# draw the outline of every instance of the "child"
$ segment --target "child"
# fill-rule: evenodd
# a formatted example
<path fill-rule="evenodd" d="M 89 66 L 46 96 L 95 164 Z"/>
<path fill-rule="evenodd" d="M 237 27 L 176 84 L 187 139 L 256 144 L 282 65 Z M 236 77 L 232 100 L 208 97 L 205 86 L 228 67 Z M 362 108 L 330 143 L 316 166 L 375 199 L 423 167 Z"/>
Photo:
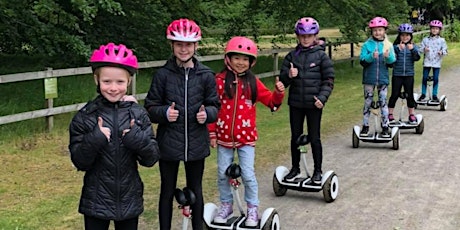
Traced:
<path fill-rule="evenodd" d="M 208 125 L 211 141 L 211 147 L 217 147 L 218 154 L 217 158 L 218 168 L 218 185 L 221 204 L 214 222 L 219 223 L 226 223 L 228 218 L 232 217 L 233 209 L 232 205 L 233 201 L 232 192 L 225 171 L 232 163 L 234 159 L 234 151 L 236 150 L 242 172 L 241 172 L 243 183 L 245 187 L 245 200 L 247 203 L 247 218 L 245 222 L 245 226 L 254 227 L 258 225 L 258 208 L 259 204 L 258 195 L 258 185 L 254 170 L 255 148 L 255 143 L 258 138 L 256 126 L 256 102 L 259 101 L 274 111 L 281 105 L 284 95 L 284 85 L 277 80 L 275 86 L 276 89 L 272 92 L 249 70 L 255 65 L 257 56 L 257 46 L 253 41 L 245 37 L 233 37 L 228 42 L 225 51 L 225 64 L 226 68 L 216 76 L 217 88 L 219 98 L 222 104 L 222 109 L 218 112 L 218 122 Z"/>
<path fill-rule="evenodd" d="M 304 131 L 304 122 L 306 117 L 307 122 L 308 134 L 311 139 L 311 145 L 314 164 L 314 169 L 312 180 L 315 183 L 321 183 L 322 173 L 322 146 L 320 137 L 321 121 L 323 108 L 332 92 L 334 83 L 334 70 L 332 61 L 325 52 L 324 40 L 318 39 L 318 34 L 320 30 L 319 23 L 313 18 L 309 17 L 305 17 L 298 20 L 295 25 L 295 32 L 297 36 L 298 42 L 296 49 L 288 53 L 283 62 L 280 74 L 280 78 L 286 87 L 291 86 L 288 99 L 291 134 L 291 155 L 292 167 L 290 171 L 284 178 L 287 181 L 294 181 L 296 177 L 300 174 L 300 154 L 299 145 L 295 142 Z"/>
<path fill-rule="evenodd" d="M 84 215 L 85 230 L 107 230 L 112 219 L 115 224 L 115 229 L 132 230 L 137 229 L 139 216 L 143 211 L 143 185 L 138 170 L 138 163 L 143 166 L 151 167 L 159 160 L 159 152 L 148 115 L 145 110 L 135 102 L 133 97 L 126 95 L 128 85 L 138 66 L 137 58 L 130 49 L 121 44 L 117 45 L 110 43 L 94 51 L 90 59 L 95 81 L 99 95 L 83 107 L 74 117 L 70 125 L 70 142 L 69 147 L 72 162 L 78 170 L 85 171 L 82 193 L 78 211 Z"/>
<path fill-rule="evenodd" d="M 190 207 L 193 211 L 192 220 L 193 229 L 203 229 L 202 221 L 203 211 L 202 178 L 205 165 L 205 158 L 210 155 L 209 136 L 206 124 L 215 121 L 220 104 L 216 91 L 216 85 L 213 71 L 193 57 L 198 47 L 198 42 L 201 38 L 201 29 L 194 21 L 187 19 L 179 19 L 174 21 L 167 27 L 166 34 L 167 39 L 171 41 L 173 56 L 157 71 L 152 80 L 151 86 L 145 101 L 145 107 L 148 111 L 152 122 L 158 124 L 158 141 L 161 155 L 159 163 L 161 178 L 161 190 L 159 202 L 159 211 L 160 229 L 171 229 L 171 222 L 174 193 L 176 186 L 180 161 L 184 161 L 186 177 L 186 185 L 196 196 L 196 202 Z"/>
<path fill-rule="evenodd" d="M 432 101 L 439 101 L 437 96 L 438 90 L 439 75 L 443 56 L 447 55 L 447 45 L 445 39 L 440 36 L 441 31 L 443 26 L 442 22 L 438 20 L 434 20 L 429 23 L 430 27 L 430 36 L 423 39 L 421 43 L 419 52 L 424 53 L 423 66 L 423 71 L 422 90 L 421 95 L 418 99 L 419 102 L 425 100 L 426 96 L 427 81 L 429 74 L 430 70 L 433 69 L 433 82 Z"/>
<path fill-rule="evenodd" d="M 369 23 L 369 27 L 371 30 L 371 37 L 362 46 L 360 57 L 360 63 L 363 67 L 363 85 L 364 91 L 363 126 L 359 136 L 369 136 L 369 121 L 371 105 L 373 101 L 374 88 L 377 88 L 378 94 L 378 101 L 381 112 L 381 123 L 382 131 L 381 135 L 386 138 L 391 136 L 388 125 L 388 108 L 386 101 L 389 79 L 388 65 L 393 64 L 396 60 L 394 49 L 392 44 L 388 40 L 386 33 L 388 23 L 386 19 L 381 17 L 374 17 Z"/>
<path fill-rule="evenodd" d="M 393 111 L 397 100 L 401 92 L 402 87 L 404 86 L 404 92 L 407 93 L 407 101 L 409 116 L 409 122 L 413 124 L 417 124 L 417 119 L 414 114 L 415 106 L 415 101 L 413 96 L 414 80 L 414 62 L 420 60 L 420 56 L 418 52 L 418 47 L 413 43 L 412 38 L 413 29 L 412 25 L 405 23 L 407 24 L 401 24 L 398 29 L 398 36 L 393 44 L 397 61 L 393 64 L 392 83 L 392 90 L 388 105 L 389 109 L 389 122 L 394 121 Z"/>

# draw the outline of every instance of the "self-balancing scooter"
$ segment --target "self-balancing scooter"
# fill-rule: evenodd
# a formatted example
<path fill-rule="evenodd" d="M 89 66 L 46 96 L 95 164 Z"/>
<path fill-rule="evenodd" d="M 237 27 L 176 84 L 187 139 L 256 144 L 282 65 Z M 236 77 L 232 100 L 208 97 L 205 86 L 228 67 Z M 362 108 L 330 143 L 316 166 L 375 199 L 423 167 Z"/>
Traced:
<path fill-rule="evenodd" d="M 393 141 L 393 147 L 394 151 L 399 149 L 400 139 L 400 132 L 398 127 L 395 127 L 391 128 L 391 134 L 389 137 L 385 137 L 378 133 L 378 117 L 380 117 L 379 112 L 379 106 L 377 102 L 373 101 L 371 105 L 371 114 L 374 116 L 375 120 L 375 126 L 374 133 L 367 135 L 364 136 L 360 135 L 361 127 L 356 125 L 353 129 L 352 134 L 352 144 L 353 148 L 358 148 L 359 146 L 359 142 L 361 141 L 365 142 L 382 143 L 386 143 L 392 141 Z"/>
<path fill-rule="evenodd" d="M 222 224 L 214 223 L 214 219 L 218 211 L 218 207 L 213 203 L 206 203 L 204 207 L 204 213 L 203 217 L 206 229 L 234 229 L 238 230 L 251 229 L 276 230 L 280 230 L 280 219 L 276 209 L 272 208 L 267 208 L 263 213 L 258 225 L 254 227 L 250 227 L 245 225 L 246 216 L 243 210 L 238 190 L 240 183 L 238 179 L 241 175 L 241 167 L 237 164 L 234 163 L 227 168 L 226 173 L 227 177 L 229 177 L 229 182 L 232 187 L 232 192 L 235 199 L 237 203 L 238 208 L 240 212 L 240 216 L 234 216 L 228 219 L 226 223 Z"/>
<path fill-rule="evenodd" d="M 334 201 L 337 198 L 339 189 L 339 183 L 338 178 L 334 171 L 328 171 L 323 174 L 322 178 L 321 183 L 314 183 L 308 171 L 307 166 L 307 162 L 306 158 L 307 152 L 307 145 L 310 141 L 307 135 L 303 134 L 296 140 L 300 150 L 301 154 L 302 163 L 305 170 L 306 175 L 297 177 L 292 181 L 288 181 L 283 178 L 289 173 L 289 169 L 284 166 L 278 166 L 275 171 L 273 178 L 273 190 L 276 196 L 284 196 L 288 189 L 307 192 L 316 192 L 323 191 L 324 200 L 329 203 Z"/>
<path fill-rule="evenodd" d="M 423 116 L 420 114 L 415 114 L 416 119 L 417 117 L 417 122 L 415 123 L 411 123 L 410 121 L 406 120 L 403 121 L 402 118 L 403 110 L 405 110 L 406 105 L 407 93 L 403 92 L 402 91 L 400 95 L 399 96 L 401 100 L 401 107 L 399 115 L 399 120 L 395 120 L 389 123 L 389 127 L 394 128 L 392 127 L 397 127 L 400 129 L 414 129 L 415 127 L 415 133 L 420 134 L 422 134 L 424 130 L 424 123 Z"/>
<path fill-rule="evenodd" d="M 440 111 L 445 111 L 447 108 L 447 98 L 445 95 L 441 95 L 438 99 L 439 100 L 433 100 L 432 93 L 434 80 L 433 82 L 433 76 L 428 76 L 427 81 L 427 95 L 426 99 L 420 100 L 419 99 L 419 95 L 415 93 L 414 92 L 414 97 L 416 100 L 416 104 L 418 109 L 418 105 L 429 106 L 440 106 Z"/>
<path fill-rule="evenodd" d="M 175 194 L 174 193 L 175 197 L 176 200 L 179 204 L 178 208 L 182 210 L 183 219 L 182 226 L 182 230 L 187 230 L 188 226 L 189 219 L 193 218 L 192 217 L 192 210 L 190 209 L 190 205 L 194 204 L 196 199 L 195 194 L 191 190 L 186 187 L 182 190 L 176 187 Z"/>

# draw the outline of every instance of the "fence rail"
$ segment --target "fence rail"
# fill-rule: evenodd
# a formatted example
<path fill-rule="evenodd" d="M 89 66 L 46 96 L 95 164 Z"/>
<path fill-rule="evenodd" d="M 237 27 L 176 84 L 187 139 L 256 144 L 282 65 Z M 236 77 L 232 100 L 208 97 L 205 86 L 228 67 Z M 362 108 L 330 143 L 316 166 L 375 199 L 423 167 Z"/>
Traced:
<path fill-rule="evenodd" d="M 77 111 L 83 107 L 86 103 L 81 103 L 57 107 L 53 107 L 53 99 L 46 99 L 47 101 L 48 108 L 3 116 L 0 116 L 0 125 L 32 119 L 43 117 L 45 117 L 47 121 L 47 128 L 49 132 L 53 127 L 53 116 L 56 115 Z M 79 68 L 57 69 L 50 69 L 43 71 L 19 73 L 15 74 L 0 75 L 0 84 L 43 79 L 89 74 L 93 73 L 90 67 L 81 67 Z M 279 75 L 278 64 L 279 55 L 293 50 L 289 48 L 284 48 L 282 49 L 276 49 L 264 50 L 258 53 L 261 56 L 267 56 L 272 55 L 274 59 L 273 66 L 273 71 L 257 74 L 259 78 L 269 77 Z M 149 61 L 139 63 L 139 69 L 161 67 L 166 63 L 166 60 L 161 60 L 157 61 Z M 202 62 L 219 60 L 223 60 L 223 54 L 218 55 L 200 56 L 197 58 Z M 136 94 L 136 77 L 134 76 L 131 86 L 131 92 L 137 99 L 141 100 L 146 97 L 147 93 Z M 354 51 L 353 43 L 348 43 L 351 49 L 350 56 L 351 57 L 334 60 L 336 62 L 352 61 L 358 59 L 354 55 L 353 49 Z M 333 48 L 331 44 L 327 46 L 329 56 L 332 56 Z"/>

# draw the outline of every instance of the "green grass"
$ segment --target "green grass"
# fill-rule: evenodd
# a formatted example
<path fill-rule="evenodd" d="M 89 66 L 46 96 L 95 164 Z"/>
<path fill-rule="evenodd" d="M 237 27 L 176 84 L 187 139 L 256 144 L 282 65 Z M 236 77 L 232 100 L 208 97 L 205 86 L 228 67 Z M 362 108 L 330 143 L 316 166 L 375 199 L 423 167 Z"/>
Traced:
<path fill-rule="evenodd" d="M 45 123 L 43 118 L 19 122 L 0 126 L 0 188 L 0 229 L 36 230 L 41 229 L 83 229 L 82 217 L 77 211 L 83 173 L 76 171 L 71 164 L 68 154 L 68 126 L 73 114 L 55 115 L 55 129 L 50 133 L 45 133 Z M 335 65 L 336 74 L 335 87 L 323 114 L 322 130 L 323 140 L 335 132 L 344 130 L 361 121 L 362 99 L 361 68 L 356 61 L 354 68 L 347 62 Z M 257 144 L 256 170 L 260 173 L 274 167 L 273 162 L 285 161 L 289 159 L 289 135 L 288 107 L 285 103 L 278 112 L 272 113 L 264 105 L 258 104 L 258 118 L 257 122 L 260 139 Z M 0 115 L 10 114 L 20 111 L 43 108 L 45 103 L 42 94 L 43 81 L 30 81 L 21 83 L 0 84 L 1 95 L 21 95 L 8 97 L 0 102 Z M 145 184 L 145 211 L 141 217 L 140 229 L 149 229 L 158 227 L 157 212 L 160 180 L 158 166 L 151 168 L 141 168 L 140 172 Z M 92 77 L 88 76 L 65 77 L 59 80 L 59 97 L 55 103 L 61 105 L 84 102 L 94 97 L 95 89 Z M 209 202 L 217 202 L 216 179 L 216 164 L 215 149 L 206 162 L 206 169 L 203 180 L 205 200 Z M 444 59 L 443 71 L 455 66 L 460 54 L 460 44 L 449 43 L 449 56 Z M 149 86 L 153 70 L 141 70 L 138 81 L 138 93 L 146 92 Z M 256 67 L 256 72 L 266 72 L 272 69 L 272 60 L 268 58 L 259 58 Z M 422 63 L 419 61 L 416 68 L 416 88 L 420 87 Z M 178 187 L 183 187 L 186 182 L 182 165 L 178 181 Z M 221 71 L 222 61 L 207 63 L 216 71 Z M 173 220 L 177 227 L 182 219 L 176 208 Z M 273 89 L 274 77 L 262 79 L 269 88 Z"/>

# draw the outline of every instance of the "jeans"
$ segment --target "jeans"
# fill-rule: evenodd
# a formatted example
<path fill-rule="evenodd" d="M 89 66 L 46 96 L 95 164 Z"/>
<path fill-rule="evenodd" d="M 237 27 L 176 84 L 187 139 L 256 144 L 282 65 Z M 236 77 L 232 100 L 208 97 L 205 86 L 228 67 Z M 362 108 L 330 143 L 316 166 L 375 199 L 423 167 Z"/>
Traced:
<path fill-rule="evenodd" d="M 430 70 L 433 69 L 433 87 L 432 96 L 437 96 L 438 92 L 438 86 L 440 69 L 441 68 L 423 67 L 423 71 L 422 90 L 422 94 L 426 95 L 427 83 L 427 79 L 429 75 Z"/>
<path fill-rule="evenodd" d="M 244 186 L 244 196 L 246 203 L 257 206 L 259 205 L 258 192 L 258 185 L 255 173 L 254 165 L 255 155 L 255 147 L 247 145 L 240 147 L 236 149 L 238 155 L 238 159 L 241 170 L 241 175 Z M 229 179 L 225 174 L 226 169 L 233 163 L 234 159 L 234 152 L 232 148 L 227 148 L 219 145 L 217 148 L 218 156 L 217 154 L 218 174 L 218 187 L 220 194 L 220 201 L 222 202 L 233 203 L 232 189 L 229 183 Z"/>

